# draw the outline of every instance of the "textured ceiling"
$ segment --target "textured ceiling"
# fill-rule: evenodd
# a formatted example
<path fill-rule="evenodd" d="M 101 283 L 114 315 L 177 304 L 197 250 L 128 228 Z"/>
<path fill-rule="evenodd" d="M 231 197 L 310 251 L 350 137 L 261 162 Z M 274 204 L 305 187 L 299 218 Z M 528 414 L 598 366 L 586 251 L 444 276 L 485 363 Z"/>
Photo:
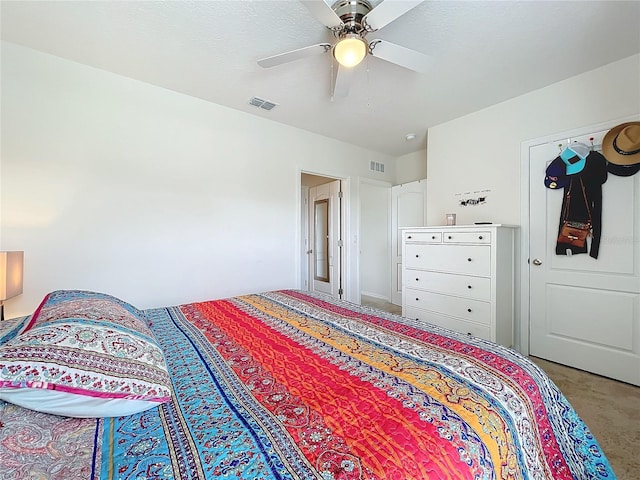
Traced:
<path fill-rule="evenodd" d="M 329 31 L 318 22 L 301 2 L 295 0 L 277 1 L 57 1 L 1 1 L 2 39 L 280 122 L 395 156 L 425 148 L 426 131 L 430 127 L 640 52 L 640 1 L 426 1 L 368 38 L 381 38 L 433 56 L 433 67 L 421 75 L 370 56 L 358 67 L 348 98 L 331 101 L 331 54 L 309 58 L 268 69 L 259 68 L 255 60 L 332 39 Z M 247 104 L 254 95 L 279 104 L 274 110 L 266 111 Z M 404 140 L 407 133 L 418 134 L 412 143 Z"/>

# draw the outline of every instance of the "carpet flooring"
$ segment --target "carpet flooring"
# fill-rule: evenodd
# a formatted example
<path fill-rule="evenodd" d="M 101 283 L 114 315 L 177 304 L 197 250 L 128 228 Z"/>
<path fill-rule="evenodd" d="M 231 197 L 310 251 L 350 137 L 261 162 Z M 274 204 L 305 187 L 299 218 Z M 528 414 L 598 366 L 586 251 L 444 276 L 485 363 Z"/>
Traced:
<path fill-rule="evenodd" d="M 592 432 L 608 459 L 618 480 L 640 480 L 640 387 L 635 386 L 603 377 L 531 356 L 532 361 L 542 368 L 559 388 Z M 374 307 L 401 315 L 401 307 L 376 298 L 362 296 L 362 304 Z"/>
<path fill-rule="evenodd" d="M 638 387 L 537 358 L 530 358 L 545 371 L 562 392 L 589 428 L 603 450 L 619 480 L 640 480 L 640 387 Z"/>

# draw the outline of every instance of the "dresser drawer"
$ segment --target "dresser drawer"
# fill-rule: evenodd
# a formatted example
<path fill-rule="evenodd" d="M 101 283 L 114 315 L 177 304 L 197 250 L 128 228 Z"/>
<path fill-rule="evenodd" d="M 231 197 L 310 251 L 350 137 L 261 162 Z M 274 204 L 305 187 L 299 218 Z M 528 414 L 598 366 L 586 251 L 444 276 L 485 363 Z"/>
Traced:
<path fill-rule="evenodd" d="M 407 307 L 406 311 L 404 316 L 412 319 L 450 329 L 461 333 L 488 340 L 492 340 L 491 335 L 490 326 L 483 325 L 459 319 L 413 307 Z"/>
<path fill-rule="evenodd" d="M 413 268 L 471 275 L 491 276 L 491 245 L 435 245 L 405 244 L 405 268 Z"/>
<path fill-rule="evenodd" d="M 415 307 L 428 310 L 447 315 L 461 318 L 467 320 L 486 325 L 491 324 L 491 304 L 487 302 L 471 299 L 457 297 L 408 288 L 405 290 L 405 301 L 407 307 Z"/>
<path fill-rule="evenodd" d="M 448 232 L 443 232 L 443 243 L 470 244 L 491 244 L 491 232 L 486 231 L 464 232 L 457 231 L 455 232 L 450 231 Z"/>
<path fill-rule="evenodd" d="M 405 241 L 411 243 L 415 242 L 420 243 L 441 243 L 443 234 L 441 231 L 423 232 L 408 231 L 404 233 Z"/>
<path fill-rule="evenodd" d="M 405 284 L 408 288 L 412 288 L 454 295 L 487 301 L 491 301 L 491 279 L 488 277 L 480 277 L 460 275 L 429 271 L 407 269 L 406 272 Z"/>

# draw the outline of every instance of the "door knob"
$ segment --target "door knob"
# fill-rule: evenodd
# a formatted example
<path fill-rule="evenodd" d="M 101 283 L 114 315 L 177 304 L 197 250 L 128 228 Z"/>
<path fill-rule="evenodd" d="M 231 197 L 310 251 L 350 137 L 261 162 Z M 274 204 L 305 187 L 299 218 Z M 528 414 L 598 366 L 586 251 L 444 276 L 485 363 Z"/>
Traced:
<path fill-rule="evenodd" d="M 532 260 L 532 263 L 536 266 L 538 266 L 542 264 L 542 261 L 540 259 L 536 258 Z"/>

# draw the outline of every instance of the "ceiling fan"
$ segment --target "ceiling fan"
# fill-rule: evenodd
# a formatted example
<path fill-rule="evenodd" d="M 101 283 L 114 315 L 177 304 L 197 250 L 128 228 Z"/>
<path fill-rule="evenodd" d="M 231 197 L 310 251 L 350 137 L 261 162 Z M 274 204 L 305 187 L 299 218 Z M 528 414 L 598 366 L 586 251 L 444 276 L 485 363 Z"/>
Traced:
<path fill-rule="evenodd" d="M 301 0 L 316 19 L 328 28 L 336 39 L 335 43 L 321 43 L 301 48 L 261 59 L 257 62 L 261 67 L 268 68 L 311 56 L 324 54 L 331 51 L 335 62 L 332 90 L 332 97 L 347 97 L 354 69 L 366 56 L 370 55 L 414 71 L 423 72 L 427 70 L 432 62 L 430 57 L 416 51 L 381 39 L 367 40 L 365 36 L 382 28 L 424 1 L 425 0 L 384 0 L 374 8 L 368 0 L 338 0 L 330 6 L 322 0 Z"/>

